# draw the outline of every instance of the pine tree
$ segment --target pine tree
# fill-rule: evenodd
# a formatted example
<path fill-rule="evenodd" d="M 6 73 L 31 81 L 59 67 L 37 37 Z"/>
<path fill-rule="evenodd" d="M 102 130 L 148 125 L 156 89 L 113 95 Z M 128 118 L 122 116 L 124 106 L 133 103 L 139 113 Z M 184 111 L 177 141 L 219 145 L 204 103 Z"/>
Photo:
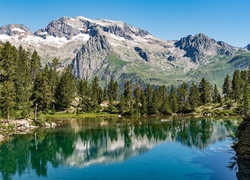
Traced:
<path fill-rule="evenodd" d="M 226 97 L 224 98 L 231 98 L 232 87 L 232 83 L 229 75 L 228 74 L 224 80 L 224 83 L 222 88 L 224 96 Z"/>
<path fill-rule="evenodd" d="M 250 84 L 247 82 L 245 85 L 244 89 L 243 100 L 243 114 L 248 117 L 250 117 Z"/>
<path fill-rule="evenodd" d="M 240 72 L 239 70 L 235 70 L 233 74 L 232 85 L 232 94 L 233 98 L 235 101 L 240 100 L 242 89 L 241 91 Z"/>
<path fill-rule="evenodd" d="M 0 106 L 2 111 L 2 115 L 3 114 L 5 118 L 6 116 L 7 121 L 9 121 L 10 113 L 12 109 L 15 105 L 15 97 L 16 93 L 15 92 L 14 83 L 11 81 L 5 81 L 1 83 L 0 84 Z"/>
<path fill-rule="evenodd" d="M 70 66 L 67 66 L 63 72 L 58 85 L 56 89 L 55 100 L 56 98 L 56 108 L 59 110 L 63 110 L 69 107 L 74 97 L 77 90 L 76 87 L 76 81 L 72 73 L 72 70 Z"/>
<path fill-rule="evenodd" d="M 91 93 L 90 91 L 92 102 L 93 100 L 93 109 L 96 109 L 98 105 L 102 102 L 102 90 L 99 84 L 99 78 L 96 76 L 95 76 L 91 83 L 90 87 L 91 89 Z"/>
<path fill-rule="evenodd" d="M 36 78 L 34 84 L 33 93 L 31 97 L 31 101 L 33 102 L 33 106 L 35 109 L 35 111 L 41 111 L 45 112 L 46 111 L 51 107 L 51 103 L 53 102 L 53 96 L 51 92 L 50 85 L 49 87 L 48 79 L 45 73 L 46 72 L 37 72 L 36 74 Z"/>
<path fill-rule="evenodd" d="M 137 114 L 140 114 L 141 105 L 141 101 L 140 98 L 141 100 L 142 91 L 140 87 L 138 86 L 137 85 L 133 92 L 135 104 L 135 112 L 136 110 Z"/>
<path fill-rule="evenodd" d="M 193 82 L 189 90 L 189 95 L 188 99 L 189 101 L 190 107 L 193 111 L 196 107 L 198 107 L 200 103 L 200 94 L 199 89 L 195 83 Z"/>
<path fill-rule="evenodd" d="M 3 113 L 7 119 L 8 122 L 9 118 L 9 115 L 12 109 L 15 105 L 16 99 L 16 91 L 14 82 L 16 81 L 17 77 L 16 70 L 17 72 L 17 57 L 18 59 L 17 53 L 17 49 L 8 42 L 6 42 L 3 46 L 1 51 L 0 60 L 0 103 L 1 109 Z"/>
<path fill-rule="evenodd" d="M 200 99 L 203 105 L 204 104 L 205 104 L 211 101 L 210 87 L 209 82 L 204 79 L 206 78 L 202 78 L 202 79 L 199 86 L 200 95 Z"/>
<path fill-rule="evenodd" d="M 108 95 L 110 100 L 113 99 L 111 100 L 116 101 L 118 97 L 119 91 L 118 83 L 116 82 L 112 79 L 111 80 L 108 86 Z"/>
<path fill-rule="evenodd" d="M 132 91 L 130 83 L 131 82 L 127 80 L 124 84 L 124 93 L 123 93 L 125 100 L 126 105 L 129 107 L 130 107 L 132 98 Z"/>
<path fill-rule="evenodd" d="M 81 79 L 78 83 L 78 94 L 79 94 L 81 98 L 86 97 L 88 97 L 89 94 L 88 89 L 88 81 L 87 83 L 86 79 Z"/>
<path fill-rule="evenodd" d="M 53 58 L 52 63 L 51 61 L 51 66 L 54 71 L 57 71 L 57 67 L 58 69 L 60 62 L 59 64 L 59 59 L 57 58 Z"/>
<path fill-rule="evenodd" d="M 37 52 L 35 50 L 32 54 L 30 61 L 31 75 L 32 79 L 32 83 L 34 83 L 37 75 L 39 72 L 41 67 L 41 63 L 40 58 Z"/>
<path fill-rule="evenodd" d="M 103 94 L 103 100 L 105 101 L 109 100 L 108 92 L 107 87 L 104 87 Z"/>
<path fill-rule="evenodd" d="M 145 90 L 145 95 L 147 107 L 147 112 L 148 114 L 152 111 L 150 110 L 152 106 L 153 94 L 154 91 L 152 85 L 148 84 Z"/>
<path fill-rule="evenodd" d="M 114 85 L 114 81 L 115 80 L 111 79 L 108 85 L 108 91 L 107 89 L 108 93 L 109 99 L 111 101 L 113 101 L 113 93 Z"/>
<path fill-rule="evenodd" d="M 125 109 L 125 99 L 122 93 L 121 96 L 119 104 L 119 113 L 122 114 L 124 113 Z"/>
<path fill-rule="evenodd" d="M 16 109 L 21 110 L 22 110 L 22 114 L 21 112 L 22 117 L 27 117 L 28 113 L 29 115 L 31 103 L 30 102 L 30 97 L 32 93 L 32 82 L 30 74 L 29 58 L 29 54 L 20 46 L 18 50 L 18 54 L 17 67 L 18 65 L 17 71 L 18 77 L 15 82 L 16 92 Z"/>
<path fill-rule="evenodd" d="M 57 68 L 50 67 L 47 73 L 48 73 L 47 75 L 49 83 L 50 89 L 51 87 L 51 92 L 55 98 L 56 90 L 56 89 L 58 85 L 60 79 L 59 74 L 55 69 Z"/>
<path fill-rule="evenodd" d="M 176 113 L 178 110 L 178 100 L 177 96 L 176 91 L 173 85 L 172 84 L 169 96 L 169 104 L 171 109 L 173 113 Z"/>
<path fill-rule="evenodd" d="M 163 104 L 160 108 L 160 112 L 163 114 L 168 115 L 170 115 L 172 111 L 170 106 L 168 97 L 166 97 L 163 102 Z"/>
<path fill-rule="evenodd" d="M 215 103 L 219 103 L 221 101 L 221 97 L 216 84 L 214 86 L 213 98 L 213 102 Z"/>
<path fill-rule="evenodd" d="M 248 83 L 250 83 L 250 66 L 249 64 L 248 71 Z"/>
<path fill-rule="evenodd" d="M 156 89 L 153 93 L 153 96 L 152 101 L 149 108 L 149 112 L 147 113 L 152 114 L 157 114 L 160 112 L 158 111 L 159 105 L 159 95 L 157 90 Z"/>
<path fill-rule="evenodd" d="M 165 85 L 163 85 L 158 88 L 158 92 L 159 98 L 158 99 L 159 111 L 162 112 L 162 107 L 164 106 L 165 100 L 166 99 L 168 95 L 168 91 Z"/>
<path fill-rule="evenodd" d="M 140 111 L 142 115 L 146 115 L 147 113 L 147 100 L 144 92 L 142 91 L 140 99 L 141 104 L 141 108 Z"/>
<path fill-rule="evenodd" d="M 161 86 L 160 86 L 158 90 L 159 95 L 158 102 L 159 108 L 158 108 L 160 113 L 165 114 L 171 114 L 171 111 L 169 103 L 168 95 L 168 91 L 165 85 Z"/>
<path fill-rule="evenodd" d="M 177 90 L 178 94 L 178 101 L 179 107 L 179 111 L 184 112 L 187 110 L 188 110 L 189 106 L 188 101 L 188 87 L 187 83 L 184 82 Z"/>

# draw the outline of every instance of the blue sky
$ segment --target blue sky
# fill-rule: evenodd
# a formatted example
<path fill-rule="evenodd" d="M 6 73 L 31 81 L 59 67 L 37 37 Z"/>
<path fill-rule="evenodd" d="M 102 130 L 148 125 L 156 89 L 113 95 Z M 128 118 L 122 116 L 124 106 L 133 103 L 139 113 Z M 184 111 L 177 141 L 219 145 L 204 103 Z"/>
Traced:
<path fill-rule="evenodd" d="M 78 16 L 84 16 L 88 18 L 99 19 L 106 19 L 124 21 L 129 24 L 148 31 L 155 36 L 167 40 L 176 40 L 191 34 L 193 35 L 201 32 L 216 40 L 221 40 L 238 47 L 243 47 L 250 43 L 250 22 L 249 24 L 250 15 L 249 11 L 250 7 L 250 0 L 68 0 L 70 1 L 62 0 L 1 0 L 0 7 L 0 26 L 14 23 L 23 24 L 33 31 L 46 26 L 51 21 L 59 18 L 65 16 L 73 17 Z"/>

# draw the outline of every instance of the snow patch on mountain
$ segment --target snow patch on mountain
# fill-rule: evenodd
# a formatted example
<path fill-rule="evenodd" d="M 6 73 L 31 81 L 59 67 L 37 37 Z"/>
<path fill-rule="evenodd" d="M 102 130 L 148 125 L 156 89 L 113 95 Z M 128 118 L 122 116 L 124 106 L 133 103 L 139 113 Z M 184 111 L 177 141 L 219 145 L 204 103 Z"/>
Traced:
<path fill-rule="evenodd" d="M 0 40 L 4 42 L 9 40 L 13 37 L 11 36 L 9 36 L 5 34 L 0 34 Z"/>
<path fill-rule="evenodd" d="M 111 37 L 115 39 L 120 41 L 124 41 L 126 39 L 123 37 L 119 37 L 113 34 L 110 34 L 110 38 Z"/>
<path fill-rule="evenodd" d="M 25 31 L 19 28 L 13 28 L 12 31 L 16 31 L 21 33 L 25 33 Z"/>

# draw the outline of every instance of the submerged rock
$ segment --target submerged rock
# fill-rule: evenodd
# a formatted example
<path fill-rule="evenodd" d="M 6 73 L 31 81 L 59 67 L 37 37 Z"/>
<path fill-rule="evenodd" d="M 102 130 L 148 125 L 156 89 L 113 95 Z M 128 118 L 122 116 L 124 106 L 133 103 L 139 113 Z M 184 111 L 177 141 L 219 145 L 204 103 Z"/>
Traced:
<path fill-rule="evenodd" d="M 250 160 L 250 118 L 246 118 L 248 119 L 244 119 L 244 121 L 239 125 L 236 136 L 238 139 L 239 140 L 238 143 L 233 146 L 234 150 L 236 151 L 236 155 L 240 158 Z"/>

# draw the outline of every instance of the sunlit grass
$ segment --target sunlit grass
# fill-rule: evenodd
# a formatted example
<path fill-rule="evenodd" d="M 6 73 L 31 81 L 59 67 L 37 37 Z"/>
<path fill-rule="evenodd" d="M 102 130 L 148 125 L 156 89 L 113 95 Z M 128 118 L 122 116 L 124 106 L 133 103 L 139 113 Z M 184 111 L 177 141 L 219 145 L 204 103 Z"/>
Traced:
<path fill-rule="evenodd" d="M 118 114 L 101 113 L 83 113 L 79 114 L 73 113 L 56 113 L 52 115 L 50 114 L 45 114 L 41 115 L 42 117 L 49 118 L 90 118 L 105 117 L 118 117 Z"/>

